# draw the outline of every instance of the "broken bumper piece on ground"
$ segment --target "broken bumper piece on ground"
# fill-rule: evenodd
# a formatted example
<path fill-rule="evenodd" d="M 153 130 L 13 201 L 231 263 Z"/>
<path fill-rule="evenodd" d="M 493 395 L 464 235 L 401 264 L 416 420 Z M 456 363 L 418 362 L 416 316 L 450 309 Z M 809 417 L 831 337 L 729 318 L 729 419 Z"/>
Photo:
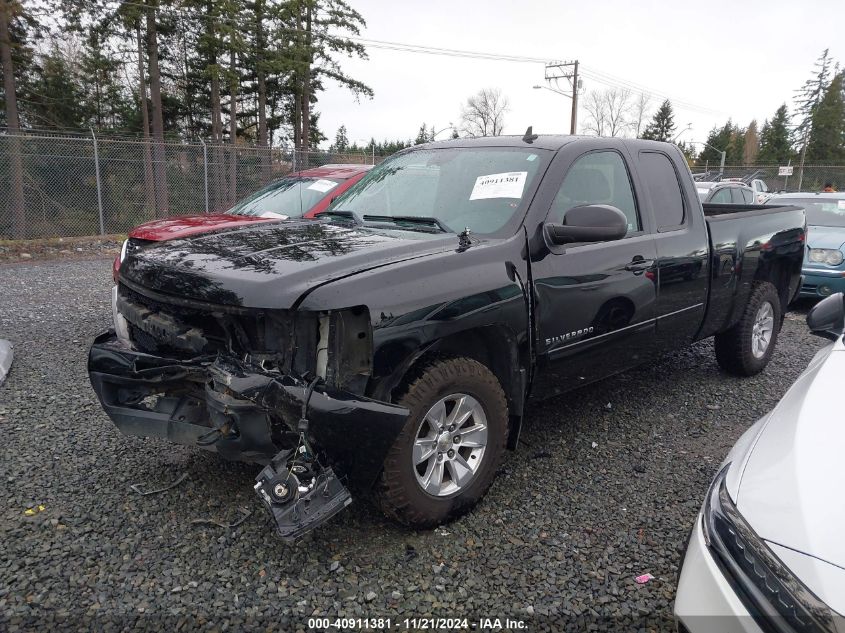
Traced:
<path fill-rule="evenodd" d="M 265 465 L 257 478 L 256 492 L 275 520 L 279 534 L 287 540 L 293 541 L 327 520 L 351 502 L 351 495 L 339 478 L 353 486 L 368 487 L 377 479 L 386 454 L 406 422 L 408 410 L 319 384 L 308 394 L 308 384 L 300 378 L 265 371 L 234 358 L 215 356 L 185 360 L 159 357 L 133 350 L 109 331 L 96 338 L 89 354 L 89 376 L 93 387 L 110 419 L 126 435 L 163 438 L 172 442 L 212 450 L 226 458 Z M 307 433 L 303 433 L 300 422 L 307 397 Z"/>

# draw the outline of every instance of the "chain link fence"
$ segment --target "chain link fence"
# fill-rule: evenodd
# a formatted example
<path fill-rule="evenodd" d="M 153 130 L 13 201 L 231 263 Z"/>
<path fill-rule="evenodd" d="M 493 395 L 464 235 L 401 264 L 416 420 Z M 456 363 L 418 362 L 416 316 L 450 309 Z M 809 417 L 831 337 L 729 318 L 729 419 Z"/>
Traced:
<path fill-rule="evenodd" d="M 23 132 L 15 135 L 0 133 L 0 239 L 27 239 L 123 233 L 141 223 L 166 216 L 221 212 L 268 183 L 294 171 L 335 163 L 356 164 L 379 162 L 384 158 L 367 153 L 337 153 L 223 144 L 170 142 L 160 143 L 132 138 Z"/>
<path fill-rule="evenodd" d="M 272 181 L 295 171 L 332 163 L 378 163 L 384 158 L 367 153 L 334 153 L 199 142 L 173 142 L 157 143 L 134 138 L 24 132 L 14 135 L 0 133 L 0 239 L 25 239 L 123 233 L 143 222 L 167 216 L 222 212 L 239 200 Z M 733 165 L 724 167 L 723 178 L 758 178 L 765 181 L 770 191 L 819 191 L 828 182 L 838 189 L 845 189 L 845 165 L 793 165 L 793 176 L 778 176 L 777 165 Z M 708 169 L 710 177 L 718 175 L 718 167 Z M 694 173 L 703 172 L 704 168 L 693 168 Z"/>
<path fill-rule="evenodd" d="M 732 178 L 759 179 L 764 181 L 770 192 L 796 191 L 819 192 L 827 183 L 832 184 L 837 191 L 845 190 L 845 164 L 838 165 L 803 165 L 793 165 L 793 174 L 789 176 L 778 176 L 779 165 L 725 165 L 722 179 Z M 704 179 L 716 179 L 719 173 L 719 166 L 710 166 Z M 692 172 L 697 175 L 705 173 L 705 169 L 700 167 L 693 167 Z"/>

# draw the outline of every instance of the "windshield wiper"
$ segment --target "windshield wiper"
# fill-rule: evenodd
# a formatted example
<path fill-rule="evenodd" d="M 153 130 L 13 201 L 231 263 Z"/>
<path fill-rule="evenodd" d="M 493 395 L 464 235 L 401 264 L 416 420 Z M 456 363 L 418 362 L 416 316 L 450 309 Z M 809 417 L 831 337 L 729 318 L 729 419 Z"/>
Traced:
<path fill-rule="evenodd" d="M 439 230 L 439 232 L 445 232 L 449 233 L 454 232 L 437 218 L 424 216 L 395 216 L 373 215 L 363 215 L 363 221 L 381 223 L 390 223 L 398 225 L 409 224 L 413 226 L 407 227 L 401 227 L 413 230 L 418 230 L 423 227 L 417 225 L 427 225 L 432 228 Z"/>
<path fill-rule="evenodd" d="M 332 209 L 317 214 L 317 218 L 325 217 L 329 219 L 333 217 L 338 219 L 349 220 L 358 225 L 362 225 L 363 221 L 358 215 L 351 211 L 345 210 L 330 210 Z"/>

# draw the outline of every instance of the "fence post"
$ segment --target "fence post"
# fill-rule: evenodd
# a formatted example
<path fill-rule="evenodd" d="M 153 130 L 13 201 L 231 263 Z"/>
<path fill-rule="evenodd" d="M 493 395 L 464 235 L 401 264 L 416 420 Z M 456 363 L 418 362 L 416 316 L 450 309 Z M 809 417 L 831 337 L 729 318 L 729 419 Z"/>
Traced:
<path fill-rule="evenodd" d="M 205 208 L 205 213 L 208 214 L 209 212 L 209 201 L 208 178 L 207 146 L 203 139 L 199 139 L 203 147 L 204 182 Z"/>
<path fill-rule="evenodd" d="M 99 167 L 98 146 L 97 139 L 93 127 L 90 127 L 93 143 L 95 170 L 99 218 L 100 234 L 105 236 L 105 230 L 102 197 L 100 171 Z"/>

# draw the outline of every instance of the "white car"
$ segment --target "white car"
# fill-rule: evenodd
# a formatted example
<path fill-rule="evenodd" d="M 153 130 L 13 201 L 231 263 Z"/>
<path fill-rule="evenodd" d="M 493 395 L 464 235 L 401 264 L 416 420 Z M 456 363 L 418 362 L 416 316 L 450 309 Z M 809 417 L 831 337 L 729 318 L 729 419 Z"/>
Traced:
<path fill-rule="evenodd" d="M 754 192 L 754 193 L 757 204 L 763 204 L 772 196 L 765 182 L 760 179 L 754 179 L 748 184 Z"/>
<path fill-rule="evenodd" d="M 845 419 L 838 399 L 845 384 L 845 346 L 841 337 L 845 326 L 845 308 L 841 292 L 819 302 L 806 318 L 812 332 L 836 340 L 819 352 L 774 409 L 748 429 L 732 449 L 713 482 L 692 532 L 679 581 L 674 610 L 679 633 L 799 631 L 845 633 Z"/>

